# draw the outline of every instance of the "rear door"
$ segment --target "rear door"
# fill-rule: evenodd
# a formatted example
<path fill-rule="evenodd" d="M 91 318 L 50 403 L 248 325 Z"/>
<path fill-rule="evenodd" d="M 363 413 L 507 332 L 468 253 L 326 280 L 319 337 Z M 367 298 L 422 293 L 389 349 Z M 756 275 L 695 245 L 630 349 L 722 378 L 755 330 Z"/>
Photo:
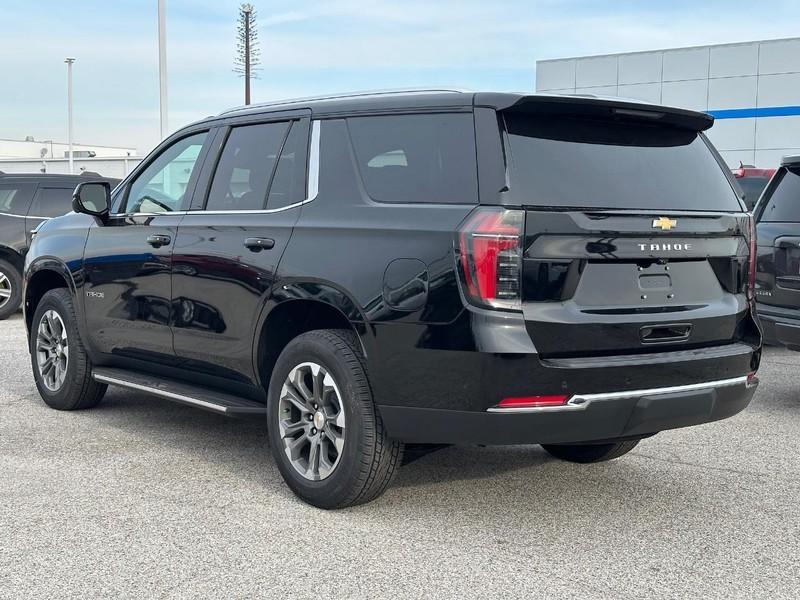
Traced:
<path fill-rule="evenodd" d="M 280 259 L 292 233 L 306 195 L 306 172 L 309 138 L 309 120 L 306 112 L 280 116 L 266 122 L 236 122 L 219 131 L 217 155 L 208 157 L 194 205 L 179 226 L 173 261 L 174 348 L 185 367 L 213 375 L 246 381 L 255 379 L 252 351 L 258 316 L 271 291 Z"/>
<path fill-rule="evenodd" d="M 693 130 L 620 117 L 611 119 L 520 113 L 503 114 L 510 174 L 506 202 L 526 206 L 526 235 L 523 259 L 523 310 L 531 337 L 542 356 L 560 356 L 658 351 L 729 343 L 741 337 L 740 325 L 749 315 L 745 293 L 748 253 L 748 220 L 724 166 L 703 135 Z"/>
<path fill-rule="evenodd" d="M 759 304 L 787 308 L 800 308 L 800 169 L 782 167 L 776 175 L 765 192 L 756 212 L 758 245 L 757 258 L 756 297 Z"/>

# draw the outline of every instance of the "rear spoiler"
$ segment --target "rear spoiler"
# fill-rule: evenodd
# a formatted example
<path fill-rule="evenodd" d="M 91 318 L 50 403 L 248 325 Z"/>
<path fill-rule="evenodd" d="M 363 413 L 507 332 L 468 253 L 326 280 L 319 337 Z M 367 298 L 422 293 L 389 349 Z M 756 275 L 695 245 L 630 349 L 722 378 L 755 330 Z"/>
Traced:
<path fill-rule="evenodd" d="M 499 111 L 516 112 L 545 115 L 557 115 L 609 119 L 631 120 L 663 124 L 694 131 L 703 131 L 708 129 L 714 124 L 714 117 L 705 113 L 684 109 L 650 104 L 630 100 L 574 95 L 541 95 L 519 96 L 507 94 L 477 93 L 475 100 L 476 105 L 490 106 Z"/>
<path fill-rule="evenodd" d="M 781 161 L 781 166 L 786 167 L 791 167 L 795 168 L 800 166 L 800 155 L 790 155 L 788 156 L 784 156 Z"/>

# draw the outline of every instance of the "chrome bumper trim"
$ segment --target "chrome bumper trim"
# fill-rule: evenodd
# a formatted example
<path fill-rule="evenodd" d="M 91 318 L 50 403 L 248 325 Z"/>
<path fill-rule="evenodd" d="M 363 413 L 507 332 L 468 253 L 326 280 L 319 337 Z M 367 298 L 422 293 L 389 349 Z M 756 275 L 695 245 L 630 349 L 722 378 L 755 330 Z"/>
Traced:
<path fill-rule="evenodd" d="M 610 400 L 615 400 L 638 397 L 661 395 L 710 389 L 738 385 L 748 385 L 748 375 L 715 381 L 684 385 L 615 392 L 610 392 L 591 394 L 577 394 L 572 396 L 566 404 L 554 406 L 507 408 L 490 407 L 487 411 L 492 413 L 515 414 L 513 413 L 563 412 L 585 410 L 592 402 Z"/>

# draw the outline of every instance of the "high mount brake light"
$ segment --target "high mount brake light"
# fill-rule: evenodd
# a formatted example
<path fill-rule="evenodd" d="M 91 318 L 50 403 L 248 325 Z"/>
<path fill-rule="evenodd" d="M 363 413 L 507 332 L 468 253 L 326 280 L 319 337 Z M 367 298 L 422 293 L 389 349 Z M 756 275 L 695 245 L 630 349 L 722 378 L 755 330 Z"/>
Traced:
<path fill-rule="evenodd" d="M 498 208 L 481 208 L 472 213 L 460 228 L 458 236 L 458 247 L 462 288 L 468 300 L 478 306 L 516 310 L 521 310 L 521 289 L 522 249 L 524 230 L 524 211 Z"/>

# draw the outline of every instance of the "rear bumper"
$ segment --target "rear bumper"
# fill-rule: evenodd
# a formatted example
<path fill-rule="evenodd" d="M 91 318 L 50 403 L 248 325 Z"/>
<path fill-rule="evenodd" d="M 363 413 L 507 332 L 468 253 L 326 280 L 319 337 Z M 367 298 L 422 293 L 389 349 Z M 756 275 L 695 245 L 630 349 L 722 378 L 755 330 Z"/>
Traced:
<path fill-rule="evenodd" d="M 746 375 L 728 379 L 677 386 L 594 394 L 574 395 L 565 406 L 519 409 L 491 409 L 480 412 L 392 406 L 381 406 L 381 414 L 390 436 L 406 442 L 421 443 L 475 444 L 495 445 L 547 443 L 574 443 L 650 435 L 660 431 L 706 423 L 730 417 L 741 411 L 751 402 L 758 380 L 748 381 Z"/>
<path fill-rule="evenodd" d="M 757 304 L 757 313 L 762 329 L 765 343 L 773 345 L 783 345 L 795 350 L 800 350 L 800 310 L 792 309 L 784 309 Z"/>

